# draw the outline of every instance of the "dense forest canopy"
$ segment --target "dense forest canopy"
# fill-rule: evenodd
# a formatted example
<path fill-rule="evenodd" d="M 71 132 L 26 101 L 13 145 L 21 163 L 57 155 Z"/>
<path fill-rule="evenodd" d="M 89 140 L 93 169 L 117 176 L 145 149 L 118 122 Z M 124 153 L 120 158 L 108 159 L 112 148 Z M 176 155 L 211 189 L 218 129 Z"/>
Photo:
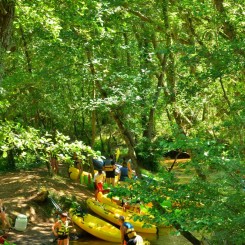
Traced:
<path fill-rule="evenodd" d="M 98 155 L 97 150 L 104 155 L 113 153 L 116 147 L 121 147 L 123 153 L 131 159 L 139 177 L 143 168 L 153 171 L 160 178 L 154 185 L 155 191 L 150 197 L 156 201 L 156 217 L 164 217 L 180 231 L 198 231 L 208 232 L 213 243 L 240 244 L 244 241 L 244 161 L 245 149 L 244 142 L 245 94 L 244 71 L 244 0 L 199 0 L 125 1 L 121 0 L 85 1 L 59 0 L 29 1 L 0 0 L 0 89 L 1 165 L 14 167 L 27 165 L 36 159 L 46 161 L 45 148 L 57 144 L 59 149 L 74 142 L 67 153 L 83 151 L 83 157 Z M 191 161 L 182 166 L 185 171 L 194 171 L 193 177 L 189 183 L 180 184 L 172 171 L 162 169 L 160 163 L 164 154 L 170 150 L 187 151 L 191 157 Z M 152 183 L 146 182 L 144 192 L 135 184 L 134 194 L 149 202 L 146 190 L 152 193 Z M 168 197 L 182 204 L 176 212 L 172 206 L 170 212 L 162 203 Z"/>

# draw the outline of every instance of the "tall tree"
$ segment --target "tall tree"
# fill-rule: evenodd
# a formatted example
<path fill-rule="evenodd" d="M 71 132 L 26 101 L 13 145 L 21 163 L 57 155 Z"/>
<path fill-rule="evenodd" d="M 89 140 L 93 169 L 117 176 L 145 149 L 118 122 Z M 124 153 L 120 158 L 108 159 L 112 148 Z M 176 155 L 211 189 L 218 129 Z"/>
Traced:
<path fill-rule="evenodd" d="M 2 82 L 4 70 L 3 63 L 3 58 L 6 50 L 10 48 L 11 44 L 11 39 L 13 26 L 13 22 L 15 15 L 15 2 L 10 0 L 10 1 L 1 0 L 0 3 L 0 83 Z"/>

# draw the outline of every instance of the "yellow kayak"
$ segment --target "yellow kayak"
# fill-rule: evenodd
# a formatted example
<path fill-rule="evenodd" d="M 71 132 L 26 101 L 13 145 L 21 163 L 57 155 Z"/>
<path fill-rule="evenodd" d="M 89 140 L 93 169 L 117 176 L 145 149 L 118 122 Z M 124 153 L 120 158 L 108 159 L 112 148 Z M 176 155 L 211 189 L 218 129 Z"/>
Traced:
<path fill-rule="evenodd" d="M 77 180 L 79 176 L 80 171 L 79 173 L 79 171 L 80 170 L 74 167 L 69 167 L 69 170 L 68 170 L 70 178 L 73 180 Z"/>
<path fill-rule="evenodd" d="M 100 191 L 97 195 L 97 198 L 99 202 L 110 205 L 110 206 L 117 207 L 120 205 L 120 201 L 118 198 L 118 201 L 112 199 L 107 197 L 107 195 L 105 195 L 101 192 Z"/>
<path fill-rule="evenodd" d="M 131 223 L 134 227 L 134 228 L 137 232 L 148 233 L 157 233 L 157 228 L 155 225 L 147 224 L 138 220 L 134 222 L 134 216 L 138 215 L 138 214 L 129 210 L 130 211 L 124 211 L 122 207 L 118 206 L 118 207 L 111 206 L 107 204 L 101 203 L 92 199 L 87 199 L 87 204 L 92 211 L 97 214 L 101 217 L 117 225 L 119 225 L 119 216 L 124 216 L 126 221 Z"/>
<path fill-rule="evenodd" d="M 107 196 L 107 194 L 102 194 L 104 193 L 100 192 L 97 194 L 97 198 L 99 202 L 112 206 L 118 208 L 121 204 L 121 202 L 119 198 L 112 198 L 112 199 Z M 147 203 L 149 204 L 141 205 L 134 204 L 132 205 L 127 205 L 126 208 L 128 210 L 130 210 L 134 212 L 138 213 L 138 208 L 140 208 L 140 213 L 143 214 L 148 214 L 148 209 L 153 207 L 152 203 Z"/>
<path fill-rule="evenodd" d="M 99 218 L 89 214 L 85 214 L 81 217 L 77 215 L 74 211 L 74 209 L 70 209 L 69 212 L 71 218 L 74 223 L 87 232 L 100 239 L 111 242 L 120 243 L 121 241 L 121 234 L 119 229 L 107 222 Z"/>

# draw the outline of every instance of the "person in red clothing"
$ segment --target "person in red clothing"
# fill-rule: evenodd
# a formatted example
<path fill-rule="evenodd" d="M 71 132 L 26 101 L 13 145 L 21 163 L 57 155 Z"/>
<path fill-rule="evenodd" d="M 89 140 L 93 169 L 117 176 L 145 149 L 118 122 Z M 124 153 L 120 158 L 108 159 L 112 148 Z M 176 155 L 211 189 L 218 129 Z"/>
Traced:
<path fill-rule="evenodd" d="M 105 181 L 105 173 L 101 170 L 103 169 L 99 169 L 97 173 L 95 174 L 94 178 L 95 194 L 95 200 L 97 200 L 97 196 L 100 191 L 102 192 L 103 190 L 103 184 Z"/>
<path fill-rule="evenodd" d="M 11 226 L 9 222 L 8 218 L 5 211 L 6 209 L 4 205 L 3 206 L 3 202 L 1 198 L 0 200 L 0 217 L 2 224 L 2 229 L 5 230 L 7 228 L 11 228 Z"/>
<path fill-rule="evenodd" d="M 58 163 L 59 165 L 58 160 L 56 154 L 52 153 L 50 155 L 50 163 L 52 174 L 53 175 L 57 175 L 58 173 Z"/>

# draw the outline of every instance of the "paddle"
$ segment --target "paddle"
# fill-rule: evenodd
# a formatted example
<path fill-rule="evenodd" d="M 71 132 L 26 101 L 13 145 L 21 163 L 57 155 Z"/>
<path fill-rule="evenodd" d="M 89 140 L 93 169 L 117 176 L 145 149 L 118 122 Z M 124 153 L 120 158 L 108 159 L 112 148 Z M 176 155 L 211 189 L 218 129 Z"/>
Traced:
<path fill-rule="evenodd" d="M 60 207 L 51 196 L 47 197 L 49 198 L 56 209 L 57 210 L 61 213 L 62 213 L 62 209 Z"/>

